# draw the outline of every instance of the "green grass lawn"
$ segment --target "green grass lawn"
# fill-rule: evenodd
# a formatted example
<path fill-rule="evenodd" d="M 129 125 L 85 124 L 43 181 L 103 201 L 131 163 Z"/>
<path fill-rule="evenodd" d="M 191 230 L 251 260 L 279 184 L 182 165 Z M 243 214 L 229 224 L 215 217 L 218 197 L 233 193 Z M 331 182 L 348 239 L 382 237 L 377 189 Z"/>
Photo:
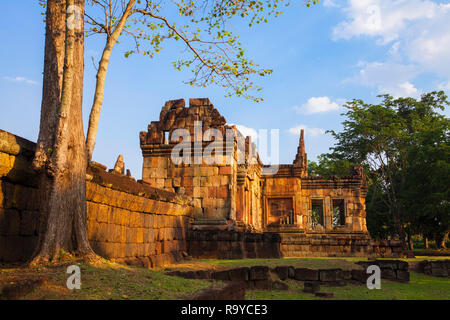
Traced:
<path fill-rule="evenodd" d="M 317 257 L 313 258 L 291 258 L 269 259 L 247 259 L 225 260 L 214 259 L 206 260 L 200 260 L 200 263 L 209 264 L 215 267 L 225 268 L 260 265 L 274 267 L 284 265 L 297 267 L 318 268 L 340 268 L 349 270 L 356 268 L 355 262 L 363 260 L 365 258 L 338 258 Z"/>
<path fill-rule="evenodd" d="M 297 267 L 322 268 L 327 269 L 332 268 L 353 269 L 358 267 L 354 262 L 368 259 L 360 258 L 283 258 L 279 259 L 207 260 L 193 260 L 157 270 L 151 270 L 118 264 L 103 259 L 94 265 L 80 262 L 72 261 L 62 264 L 36 268 L 22 268 L 3 265 L 0 269 L 0 291 L 3 285 L 27 279 L 44 278 L 48 281 L 21 299 L 100 299 L 104 300 L 113 299 L 188 299 L 203 289 L 213 286 L 223 286 L 223 283 L 206 280 L 192 280 L 166 275 L 164 271 L 177 270 L 224 269 L 243 266 L 265 265 L 272 267 L 279 265 L 287 265 Z M 364 284 L 349 284 L 344 287 L 322 287 L 321 291 L 334 293 L 334 299 L 364 300 L 369 299 L 439 299 L 450 300 L 450 278 L 436 278 L 417 273 L 411 271 L 411 282 L 406 284 L 382 280 L 382 290 L 368 290 Z M 311 294 L 303 293 L 303 282 L 288 279 L 289 291 L 247 291 L 247 299 L 320 299 Z M 81 290 L 70 290 L 66 288 L 66 281 L 69 275 L 66 273 L 67 265 L 78 264 L 81 270 Z M 419 257 L 412 259 L 401 259 L 408 261 L 415 261 L 448 258 L 450 257 Z"/>
<path fill-rule="evenodd" d="M 206 280 L 193 280 L 165 275 L 164 272 L 122 265 L 105 260 L 94 265 L 73 262 L 68 264 L 35 268 L 0 268 L 0 291 L 3 285 L 26 279 L 33 279 L 43 277 L 47 279 L 45 283 L 26 296 L 21 299 L 91 299 L 97 300 L 120 299 L 180 299 L 187 298 L 205 288 L 214 285 L 221 286 L 221 283 L 216 283 Z M 69 290 L 66 286 L 66 281 L 69 276 L 66 272 L 67 266 L 71 264 L 79 264 L 81 271 L 81 290 Z"/>
<path fill-rule="evenodd" d="M 330 287 L 322 286 L 321 291 L 334 293 L 334 299 L 341 300 L 450 300 L 450 278 L 437 278 L 414 272 L 411 272 L 411 276 L 410 283 L 400 283 L 386 280 L 382 280 L 382 288 L 379 290 L 369 290 L 364 284 L 356 284 L 350 283 L 346 286 L 342 287 Z M 357 261 L 367 260 L 367 258 L 354 257 L 342 258 L 315 257 L 313 258 L 293 258 L 271 259 L 215 260 L 200 260 L 203 265 L 209 264 L 217 268 L 229 268 L 243 266 L 266 265 L 270 267 L 274 267 L 280 265 L 287 265 L 297 267 L 305 267 L 319 269 L 339 268 L 346 270 L 358 268 Z M 317 300 L 323 298 L 316 298 L 313 294 L 303 293 L 303 282 L 292 280 L 287 280 L 289 287 L 289 291 L 265 291 L 253 290 L 247 292 L 246 298 L 252 300 L 256 299 L 297 300 Z M 415 262 L 427 260 L 450 259 L 450 257 L 423 256 L 409 259 L 395 259 L 410 262 Z"/>
<path fill-rule="evenodd" d="M 450 300 L 450 278 L 437 278 L 414 272 L 411 272 L 411 278 L 409 283 L 399 283 L 381 279 L 381 289 L 376 289 L 370 290 L 363 284 L 349 284 L 343 287 L 331 287 L 321 286 L 321 292 L 333 292 L 335 296 L 331 299 L 338 300 Z M 319 300 L 324 298 L 318 298 L 311 294 L 302 292 L 303 288 L 303 282 L 292 280 L 288 280 L 289 290 L 285 291 L 247 291 L 246 298 L 248 300 Z"/>

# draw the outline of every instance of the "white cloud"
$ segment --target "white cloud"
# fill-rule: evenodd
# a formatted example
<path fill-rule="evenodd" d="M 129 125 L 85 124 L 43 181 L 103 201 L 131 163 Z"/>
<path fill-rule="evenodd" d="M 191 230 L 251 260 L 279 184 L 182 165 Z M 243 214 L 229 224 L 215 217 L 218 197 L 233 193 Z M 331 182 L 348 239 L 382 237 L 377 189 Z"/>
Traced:
<path fill-rule="evenodd" d="M 348 0 L 341 10 L 346 15 L 345 20 L 337 24 L 333 30 L 332 35 L 334 40 L 359 38 L 366 37 L 374 39 L 379 46 L 386 46 L 386 59 L 382 61 L 365 62 L 361 64 L 359 73 L 352 79 L 365 86 L 373 86 L 381 90 L 396 94 L 417 96 L 420 90 L 416 89 L 412 84 L 416 76 L 425 73 L 432 73 L 444 78 L 445 82 L 450 80 L 450 17 L 450 4 L 444 4 L 429 0 Z"/>
<path fill-rule="evenodd" d="M 317 136 L 325 134 L 326 130 L 319 128 L 309 128 L 308 126 L 301 124 L 297 126 L 289 129 L 289 133 L 295 135 L 299 135 L 302 128 L 305 132 L 305 135 L 313 136 Z"/>
<path fill-rule="evenodd" d="M 364 85 L 369 86 L 384 84 L 388 86 L 395 85 L 399 83 L 403 83 L 414 77 L 418 74 L 418 71 L 414 65 L 409 65 L 393 62 L 367 62 L 361 61 L 357 64 L 360 69 L 358 75 L 353 78 L 352 80 Z"/>
<path fill-rule="evenodd" d="M 444 82 L 439 84 L 438 87 L 439 90 L 443 90 L 450 91 L 450 81 L 446 82 Z"/>
<path fill-rule="evenodd" d="M 328 7 L 335 8 L 340 6 L 337 4 L 336 3 L 334 0 L 324 0 L 323 5 L 326 7 Z"/>
<path fill-rule="evenodd" d="M 333 39 L 348 39 L 361 36 L 376 36 L 381 43 L 388 43 L 400 37 L 401 33 L 406 30 L 411 22 L 423 19 L 432 19 L 437 15 L 440 6 L 432 1 L 424 0 L 399 0 L 395 1 L 389 0 L 349 0 L 347 7 L 343 9 L 347 16 L 347 20 L 340 23 L 333 29 Z"/>
<path fill-rule="evenodd" d="M 413 97 L 418 98 L 420 94 L 419 90 L 409 81 L 419 74 L 419 72 L 415 65 L 405 65 L 400 63 L 390 62 L 359 62 L 358 66 L 360 69 L 357 75 L 350 79 L 345 80 L 347 81 L 369 87 L 375 87 L 380 94 L 388 93 L 396 97 Z"/>
<path fill-rule="evenodd" d="M 398 57 L 399 52 L 400 42 L 398 41 L 394 43 L 391 47 L 389 51 L 389 54 L 394 57 Z"/>
<path fill-rule="evenodd" d="M 422 24 L 415 32 L 415 36 L 403 42 L 403 51 L 406 57 L 417 64 L 419 68 L 425 72 L 433 72 L 449 78 L 450 70 L 450 8 L 444 20 L 443 16 L 433 21 Z"/>
<path fill-rule="evenodd" d="M 322 113 L 336 110 L 340 109 L 338 103 L 334 102 L 331 101 L 329 97 L 323 96 L 325 97 L 311 97 L 306 103 L 299 107 L 297 106 L 292 107 L 299 113 L 305 114 Z"/>
<path fill-rule="evenodd" d="M 15 78 L 5 76 L 4 79 L 11 82 L 23 82 L 29 84 L 37 84 L 39 83 L 33 80 L 28 79 L 24 77 L 19 76 L 13 77 Z"/>
<path fill-rule="evenodd" d="M 99 54 L 99 52 L 95 50 L 91 49 L 89 49 L 85 51 L 85 55 L 92 56 L 98 56 Z"/>
<path fill-rule="evenodd" d="M 420 93 L 418 89 L 414 87 L 414 85 L 409 82 L 405 82 L 395 86 L 387 88 L 380 87 L 380 93 L 387 93 L 391 95 L 395 98 L 404 97 L 409 97 L 418 98 L 420 97 Z"/>
<path fill-rule="evenodd" d="M 252 142 L 256 142 L 258 137 L 258 133 L 254 128 L 250 128 L 243 125 L 235 124 L 236 127 L 241 133 L 244 137 L 250 136 Z M 231 126 L 234 124 L 230 124 Z"/>

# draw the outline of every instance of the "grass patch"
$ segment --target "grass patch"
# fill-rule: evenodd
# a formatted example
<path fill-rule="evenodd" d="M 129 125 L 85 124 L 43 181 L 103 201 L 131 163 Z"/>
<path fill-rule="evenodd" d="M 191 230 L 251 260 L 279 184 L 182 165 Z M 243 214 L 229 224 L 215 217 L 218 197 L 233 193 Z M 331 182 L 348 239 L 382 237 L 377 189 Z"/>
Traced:
<path fill-rule="evenodd" d="M 359 258 L 341 258 L 316 257 L 312 258 L 291 258 L 269 259 L 247 259 L 225 260 L 220 260 L 212 259 L 199 261 L 204 264 L 208 263 L 215 267 L 228 268 L 234 267 L 251 266 L 259 265 L 273 267 L 284 265 L 297 267 L 316 268 L 340 268 L 346 270 L 354 269 L 356 267 L 355 262 L 368 259 L 357 257 Z"/>
<path fill-rule="evenodd" d="M 211 259 L 205 260 L 195 260 L 170 266 L 166 269 L 152 270 L 123 265 L 104 260 L 93 265 L 75 261 L 71 261 L 63 264 L 33 268 L 25 268 L 3 265 L 0 269 L 0 290 L 3 285 L 13 282 L 27 279 L 46 278 L 46 283 L 21 299 L 93 299 L 99 300 L 143 299 L 160 300 L 177 299 L 188 299 L 203 289 L 213 286 L 222 286 L 222 282 L 213 282 L 206 280 L 194 280 L 166 275 L 165 271 L 177 269 L 182 270 L 192 270 L 209 269 L 216 270 L 244 266 L 265 265 L 271 267 L 282 265 L 320 269 L 340 268 L 347 270 L 357 268 L 355 262 L 368 259 L 359 257 L 343 258 L 315 257 L 311 258 L 252 259 L 220 260 Z M 344 300 L 370 300 L 374 299 L 395 300 L 425 299 L 430 300 L 450 300 L 450 279 L 433 277 L 422 274 L 411 272 L 411 281 L 407 284 L 383 280 L 381 290 L 368 290 L 365 285 L 349 283 L 346 287 L 328 287 L 322 286 L 322 291 L 335 293 L 333 299 Z M 288 279 L 289 291 L 248 291 L 246 298 L 252 300 L 266 299 L 285 300 L 313 300 L 320 299 L 311 294 L 303 293 L 303 282 Z M 67 267 L 72 264 L 80 265 L 81 272 L 81 290 L 69 290 L 66 286 L 66 281 L 69 276 L 66 272 Z M 423 260 L 448 259 L 450 257 L 417 257 L 413 259 L 400 259 L 405 261 L 412 262 Z"/>
<path fill-rule="evenodd" d="M 287 265 L 297 267 L 302 267 L 318 269 L 324 269 L 339 268 L 346 270 L 354 269 L 356 267 L 355 263 L 359 261 L 366 261 L 369 259 L 362 257 L 318 257 L 296 258 L 291 258 L 272 259 L 235 259 L 231 260 L 211 259 L 198 260 L 198 263 L 203 266 L 210 265 L 213 269 L 222 268 L 220 269 L 226 268 L 261 265 L 272 267 L 283 265 Z M 385 260 L 400 260 L 408 262 L 414 262 L 426 260 L 441 260 L 450 259 L 450 257 L 438 256 L 419 256 L 414 258 L 385 258 Z M 195 266 L 195 262 L 191 262 L 192 266 Z"/>
<path fill-rule="evenodd" d="M 334 293 L 333 300 L 450 300 L 450 280 L 447 278 L 437 278 L 414 272 L 411 272 L 411 276 L 410 283 L 401 283 L 385 280 L 381 280 L 381 290 L 370 290 L 363 284 L 356 284 L 350 283 L 346 286 L 342 287 L 331 287 L 321 286 L 321 291 Z M 289 291 L 261 291 L 257 290 L 247 291 L 246 296 L 246 300 L 320 300 L 324 298 L 318 298 L 311 294 L 302 292 L 303 288 L 303 282 L 288 279 Z"/>
<path fill-rule="evenodd" d="M 43 277 L 47 279 L 44 285 L 39 287 L 21 299 L 81 299 L 106 300 L 111 299 L 115 300 L 126 299 L 160 299 L 164 300 L 173 299 L 182 299 L 196 293 L 205 288 L 212 286 L 215 283 L 205 280 L 193 280 L 165 275 L 164 272 L 122 265 L 105 260 L 94 265 L 74 262 L 62 265 L 33 268 L 16 268 L 0 269 L 0 287 L 6 284 L 25 279 L 33 279 Z M 66 286 L 66 281 L 69 276 L 66 272 L 67 266 L 73 264 L 79 265 L 81 270 L 81 290 L 69 290 Z"/>

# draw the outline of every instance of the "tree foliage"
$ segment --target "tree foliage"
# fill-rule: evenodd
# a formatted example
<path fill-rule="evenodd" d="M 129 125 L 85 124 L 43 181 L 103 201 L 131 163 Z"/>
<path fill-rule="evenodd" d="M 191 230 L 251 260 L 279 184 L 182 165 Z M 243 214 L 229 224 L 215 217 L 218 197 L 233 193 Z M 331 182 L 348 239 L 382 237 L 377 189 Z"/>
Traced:
<path fill-rule="evenodd" d="M 88 162 L 92 159 L 103 100 L 106 75 L 112 50 L 121 35 L 129 35 L 134 39 L 135 49 L 126 51 L 125 58 L 135 53 L 141 53 L 150 57 L 160 52 L 164 41 L 170 39 L 182 42 L 186 50 L 181 59 L 173 62 L 173 66 L 180 71 L 184 68 L 190 68 L 194 75 L 186 82 L 193 86 L 219 85 L 225 88 L 228 96 L 242 96 L 258 102 L 264 99 L 249 94 L 250 89 L 261 90 L 252 80 L 255 75 L 262 76 L 272 73 L 271 69 L 261 68 L 247 57 L 238 36 L 232 33 L 229 22 L 236 18 L 247 20 L 249 26 L 268 21 L 269 16 L 280 16 L 281 0 L 250 1 L 246 0 L 230 1 L 198 1 L 186 0 L 168 1 L 114 0 L 90 0 L 91 8 L 86 15 L 86 23 L 92 27 L 86 29 L 86 36 L 94 34 L 106 34 L 106 43 L 97 68 L 97 78 L 93 104 L 91 110 L 86 141 Z M 317 0 L 302 0 L 307 7 L 318 2 Z"/>
<path fill-rule="evenodd" d="M 449 105 L 446 95 L 441 91 L 423 94 L 419 100 L 412 98 L 394 98 L 389 95 L 381 95 L 382 100 L 380 104 L 368 104 L 361 100 L 356 99 L 344 105 L 347 109 L 342 132 L 329 131 L 337 141 L 331 153 L 319 157 L 319 164 L 310 164 L 314 172 L 318 172 L 322 175 L 342 175 L 343 168 L 351 164 L 361 164 L 365 167 L 369 185 L 367 200 L 367 221 L 369 229 L 374 236 L 384 238 L 397 234 L 403 240 L 417 234 L 432 236 L 441 242 L 447 236 L 450 228 L 449 215 L 449 131 L 449 119 L 438 112 Z"/>
<path fill-rule="evenodd" d="M 254 84 L 253 76 L 264 76 L 272 73 L 272 69 L 262 68 L 246 56 L 244 47 L 238 36 L 231 31 L 231 21 L 239 19 L 244 20 L 250 27 L 262 23 L 267 23 L 270 18 L 276 18 L 283 13 L 282 8 L 289 6 L 289 2 L 278 0 L 235 0 L 213 1 L 173 0 L 175 1 L 136 1 L 126 18 L 127 22 L 120 34 L 131 36 L 134 40 L 135 47 L 125 52 L 125 57 L 138 53 L 151 57 L 163 50 L 163 43 L 168 40 L 182 42 L 186 51 L 173 65 L 178 71 L 188 67 L 192 72 L 192 77 L 185 82 L 191 85 L 205 87 L 212 84 L 226 88 L 226 96 L 241 96 L 262 102 L 262 98 L 249 94 L 250 90 L 260 91 L 261 87 Z M 86 29 L 87 35 L 104 34 L 110 38 L 119 24 L 128 4 L 133 1 L 105 0 L 90 0 L 91 7 L 86 9 L 86 21 L 91 27 Z M 301 0 L 306 7 L 316 4 L 319 0 Z"/>

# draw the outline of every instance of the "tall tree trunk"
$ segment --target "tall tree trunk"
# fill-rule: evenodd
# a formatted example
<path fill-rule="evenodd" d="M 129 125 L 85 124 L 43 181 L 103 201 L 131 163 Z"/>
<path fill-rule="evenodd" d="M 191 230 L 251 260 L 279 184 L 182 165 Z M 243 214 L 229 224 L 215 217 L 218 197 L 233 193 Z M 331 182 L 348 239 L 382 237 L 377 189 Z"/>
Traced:
<path fill-rule="evenodd" d="M 409 250 L 414 250 L 414 246 L 413 241 L 411 236 L 408 236 L 408 246 Z"/>
<path fill-rule="evenodd" d="M 95 145 L 101 109 L 103 104 L 105 81 L 110 58 L 113 48 L 116 43 L 118 38 L 122 32 L 126 22 L 136 1 L 137 0 L 129 0 L 127 5 L 120 19 L 118 24 L 114 30 L 110 35 L 107 35 L 107 40 L 99 64 L 96 76 L 96 87 L 94 95 L 94 99 L 90 114 L 88 129 L 86 140 L 87 156 L 87 160 L 91 161 Z"/>
<path fill-rule="evenodd" d="M 35 158 L 32 164 L 39 174 L 39 199 L 41 218 L 40 218 L 38 243 L 29 264 L 36 265 L 57 260 L 62 250 L 91 259 L 97 259 L 90 246 L 87 235 L 86 216 L 86 156 L 82 118 L 82 103 L 84 56 L 84 0 L 51 0 L 47 1 L 45 55 L 40 129 Z M 82 15 L 80 19 L 66 23 L 68 9 Z"/>
<path fill-rule="evenodd" d="M 441 239 L 439 246 L 439 249 L 446 249 L 446 243 L 448 240 L 449 236 L 449 232 L 445 233 Z"/>
<path fill-rule="evenodd" d="M 424 241 L 424 247 L 425 249 L 429 249 L 429 244 L 428 237 L 426 236 L 423 237 Z"/>
<path fill-rule="evenodd" d="M 402 245 L 402 249 L 405 250 L 407 249 L 406 234 L 401 216 L 398 209 L 395 203 L 391 209 L 394 221 L 394 224 L 397 230 L 398 235 Z"/>

